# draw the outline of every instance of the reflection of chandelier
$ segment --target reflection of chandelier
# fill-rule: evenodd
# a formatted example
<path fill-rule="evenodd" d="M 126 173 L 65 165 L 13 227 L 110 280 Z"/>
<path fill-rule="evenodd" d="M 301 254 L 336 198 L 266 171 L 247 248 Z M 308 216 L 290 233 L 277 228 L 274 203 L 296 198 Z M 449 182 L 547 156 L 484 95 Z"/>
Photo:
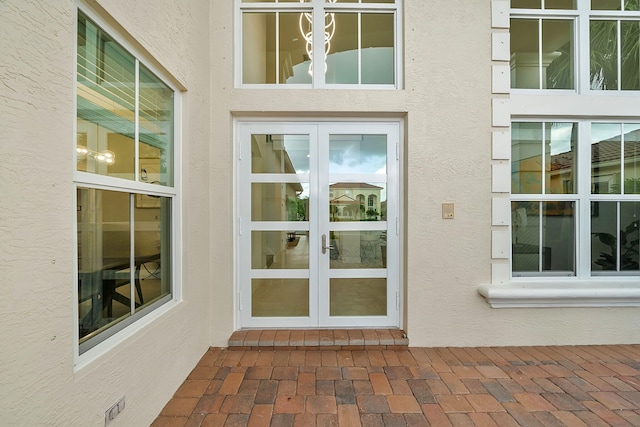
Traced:
<path fill-rule="evenodd" d="M 308 73 L 313 76 L 313 18 L 312 13 L 304 12 L 300 14 L 299 24 L 300 32 L 306 43 L 306 51 L 310 61 Z M 335 31 L 335 13 L 331 12 L 332 13 L 325 13 L 324 42 L 325 59 L 324 60 L 324 71 L 326 74 L 327 68 L 327 64 L 326 59 L 330 50 L 330 43 Z M 337 0 L 327 0 L 328 3 L 335 3 Z M 304 29 L 306 23 L 308 30 Z M 306 0 L 300 0 L 301 4 Z"/>
<path fill-rule="evenodd" d="M 83 158 L 90 157 L 95 159 L 96 161 L 105 163 L 109 165 L 115 163 L 115 154 L 109 150 L 105 150 L 101 152 L 98 152 L 91 150 L 84 146 L 78 145 L 76 150 L 77 152 L 77 157 L 79 162 Z"/>

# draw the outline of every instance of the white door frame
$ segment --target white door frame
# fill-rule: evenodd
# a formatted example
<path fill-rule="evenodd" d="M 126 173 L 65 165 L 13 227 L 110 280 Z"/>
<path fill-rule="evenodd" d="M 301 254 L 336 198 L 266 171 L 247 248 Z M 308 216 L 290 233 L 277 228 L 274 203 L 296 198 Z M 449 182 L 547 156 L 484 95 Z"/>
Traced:
<path fill-rule="evenodd" d="M 375 121 L 359 120 L 334 122 L 323 121 L 305 122 L 235 121 L 237 173 L 236 198 L 237 220 L 236 229 L 237 307 L 236 318 L 240 328 L 304 328 L 327 327 L 400 327 L 402 294 L 401 279 L 401 239 L 400 208 L 401 204 L 400 155 L 401 121 Z M 280 230 L 284 228 L 309 232 L 309 270 L 266 270 L 252 271 L 250 257 L 252 221 L 251 214 L 251 189 L 251 182 L 286 182 L 292 178 L 267 174 L 263 176 L 251 173 L 251 134 L 309 134 L 311 155 L 309 175 L 292 175 L 297 179 L 309 181 L 309 212 L 328 213 L 329 187 L 330 182 L 359 179 L 364 183 L 379 180 L 381 175 L 363 174 L 357 177 L 347 174 L 328 175 L 329 154 L 328 143 L 330 134 L 387 134 L 387 162 L 385 174 L 387 187 L 387 221 L 330 222 L 327 215 L 315 215 L 316 220 L 301 222 L 260 223 L 259 230 Z M 321 253 L 321 234 L 329 235 L 331 231 L 352 230 L 369 230 L 373 228 L 387 231 L 387 269 L 329 269 L 329 256 Z M 309 317 L 251 317 L 251 281 L 255 273 L 257 277 L 300 278 L 309 278 Z M 329 316 L 329 277 L 385 277 L 387 281 L 387 316 Z"/>

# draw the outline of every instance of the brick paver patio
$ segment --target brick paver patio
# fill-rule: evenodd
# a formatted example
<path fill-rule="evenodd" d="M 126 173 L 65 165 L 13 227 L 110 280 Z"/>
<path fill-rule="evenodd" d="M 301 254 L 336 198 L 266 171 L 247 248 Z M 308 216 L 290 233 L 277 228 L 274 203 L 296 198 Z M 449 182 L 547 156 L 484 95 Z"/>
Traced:
<path fill-rule="evenodd" d="M 640 426 L 640 345 L 600 346 L 365 349 L 262 349 L 236 350 L 213 348 L 206 353 L 154 422 L 152 426 L 430 426 Z"/>

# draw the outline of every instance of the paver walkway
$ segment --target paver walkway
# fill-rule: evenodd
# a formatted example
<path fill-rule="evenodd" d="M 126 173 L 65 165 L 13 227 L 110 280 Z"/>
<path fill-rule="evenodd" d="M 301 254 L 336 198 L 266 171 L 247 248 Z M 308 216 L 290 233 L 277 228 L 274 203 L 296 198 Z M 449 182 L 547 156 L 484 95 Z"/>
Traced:
<path fill-rule="evenodd" d="M 640 426 L 640 345 L 598 346 L 451 348 L 410 348 L 403 350 L 235 350 L 212 348 L 203 357 L 154 422 L 153 426 L 414 426 Z"/>

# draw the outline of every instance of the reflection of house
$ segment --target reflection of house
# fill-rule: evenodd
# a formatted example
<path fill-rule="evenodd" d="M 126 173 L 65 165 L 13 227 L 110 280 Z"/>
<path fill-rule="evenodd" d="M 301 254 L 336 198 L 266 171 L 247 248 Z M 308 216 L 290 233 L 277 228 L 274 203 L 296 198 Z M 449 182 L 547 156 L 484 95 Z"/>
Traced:
<path fill-rule="evenodd" d="M 365 219 L 379 219 L 384 218 L 383 203 L 381 196 L 382 187 L 366 183 L 335 183 L 330 186 L 330 211 L 333 217 L 337 219 L 343 218 L 364 220 Z"/>

